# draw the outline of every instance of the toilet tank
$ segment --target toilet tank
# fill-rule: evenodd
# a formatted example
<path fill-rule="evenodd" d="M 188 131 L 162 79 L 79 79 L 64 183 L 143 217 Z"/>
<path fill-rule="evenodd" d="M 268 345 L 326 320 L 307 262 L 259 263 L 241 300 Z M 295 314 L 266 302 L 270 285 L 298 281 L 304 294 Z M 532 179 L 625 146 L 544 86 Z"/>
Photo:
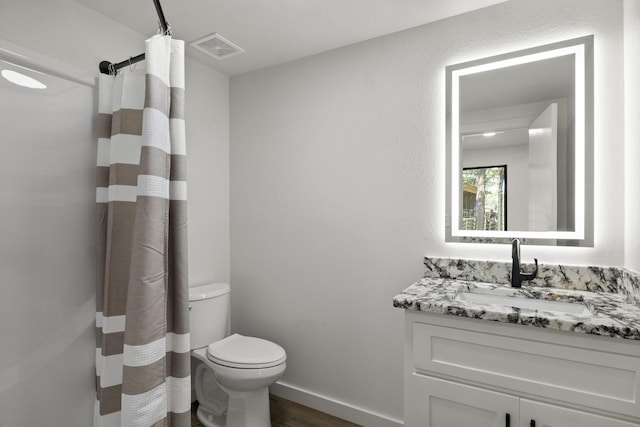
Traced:
<path fill-rule="evenodd" d="M 230 325 L 230 286 L 226 283 L 213 283 L 189 288 L 190 320 L 190 335 L 191 349 L 198 349 L 220 340 L 229 335 Z"/>

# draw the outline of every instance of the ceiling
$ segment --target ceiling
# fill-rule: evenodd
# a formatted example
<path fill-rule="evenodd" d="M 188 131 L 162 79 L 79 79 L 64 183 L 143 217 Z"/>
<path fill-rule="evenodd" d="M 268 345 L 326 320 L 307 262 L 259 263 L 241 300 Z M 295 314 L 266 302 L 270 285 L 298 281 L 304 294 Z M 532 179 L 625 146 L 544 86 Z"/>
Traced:
<path fill-rule="evenodd" d="M 188 43 L 212 33 L 217 32 L 245 50 L 245 53 L 222 60 L 211 58 L 191 47 L 187 48 L 187 54 L 201 60 L 220 72 L 232 76 L 275 65 L 435 21 L 505 1 L 501 0 L 255 0 L 162 0 L 162 8 L 171 27 L 173 36 Z M 152 0 L 74 0 L 103 14 L 144 35 L 154 35 L 157 30 L 157 17 Z"/>
<path fill-rule="evenodd" d="M 460 111 L 464 112 L 513 106 L 568 97 L 572 96 L 575 83 L 574 78 L 575 72 L 574 55 L 563 55 L 558 57 L 512 66 L 467 75 L 460 77 Z"/>

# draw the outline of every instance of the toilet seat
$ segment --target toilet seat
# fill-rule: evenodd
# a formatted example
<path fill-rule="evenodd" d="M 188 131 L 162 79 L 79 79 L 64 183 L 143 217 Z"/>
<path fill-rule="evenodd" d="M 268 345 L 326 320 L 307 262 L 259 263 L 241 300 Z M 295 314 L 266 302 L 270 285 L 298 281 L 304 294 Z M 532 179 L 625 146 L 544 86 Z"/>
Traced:
<path fill-rule="evenodd" d="M 211 361 L 217 364 L 233 368 L 246 369 L 256 369 L 267 368 L 279 365 L 285 362 L 286 358 L 285 350 L 277 344 L 260 338 L 242 336 L 238 334 L 234 334 L 214 343 L 209 344 L 207 351 L 207 358 Z"/>

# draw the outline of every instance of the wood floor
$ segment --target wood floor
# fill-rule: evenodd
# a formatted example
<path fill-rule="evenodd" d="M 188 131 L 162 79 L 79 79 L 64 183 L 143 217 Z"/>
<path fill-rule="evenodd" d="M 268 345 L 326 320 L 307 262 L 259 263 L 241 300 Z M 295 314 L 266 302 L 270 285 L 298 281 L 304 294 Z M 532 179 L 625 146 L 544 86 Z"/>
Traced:
<path fill-rule="evenodd" d="M 360 426 L 299 404 L 276 396 L 270 395 L 270 406 L 272 427 L 362 427 Z M 191 427 L 204 427 L 196 418 L 197 401 L 192 405 L 191 416 Z"/>

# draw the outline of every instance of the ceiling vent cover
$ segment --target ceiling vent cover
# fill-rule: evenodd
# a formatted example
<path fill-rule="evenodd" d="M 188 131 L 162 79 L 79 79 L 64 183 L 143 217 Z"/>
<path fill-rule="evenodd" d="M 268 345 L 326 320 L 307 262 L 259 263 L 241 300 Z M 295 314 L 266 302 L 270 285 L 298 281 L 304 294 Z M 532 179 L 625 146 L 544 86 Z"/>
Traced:
<path fill-rule="evenodd" d="M 246 51 L 223 37 L 217 33 L 213 33 L 190 43 L 194 48 L 211 56 L 219 60 L 243 53 Z"/>

